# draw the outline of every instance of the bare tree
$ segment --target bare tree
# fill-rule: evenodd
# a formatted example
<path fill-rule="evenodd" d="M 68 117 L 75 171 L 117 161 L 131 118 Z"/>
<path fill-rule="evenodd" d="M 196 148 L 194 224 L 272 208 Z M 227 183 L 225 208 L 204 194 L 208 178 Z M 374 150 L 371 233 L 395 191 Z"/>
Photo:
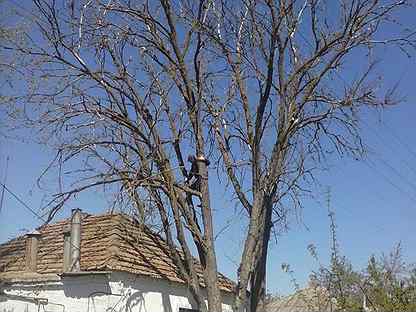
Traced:
<path fill-rule="evenodd" d="M 414 33 L 401 31 L 393 18 L 402 9 L 408 9 L 411 0 L 249 0 L 233 1 L 217 0 L 147 1 L 97 0 L 71 1 L 33 0 L 34 8 L 27 15 L 35 24 L 27 36 L 27 47 L 16 44 L 13 49 L 33 62 L 23 70 L 33 85 L 21 99 L 26 108 L 22 111 L 33 126 L 38 126 L 49 143 L 57 149 L 56 163 L 74 169 L 73 176 L 79 178 L 76 184 L 56 195 L 50 203 L 50 218 L 72 197 L 82 191 L 100 186 L 117 188 L 117 196 L 135 206 L 144 223 L 149 212 L 157 216 L 181 275 L 188 284 L 201 311 L 221 311 L 221 295 L 218 280 L 210 184 L 211 178 L 225 178 L 248 220 L 236 287 L 234 311 L 257 310 L 264 300 L 268 247 L 272 229 L 285 219 L 287 212 L 301 206 L 301 197 L 326 155 L 334 151 L 359 157 L 363 150 L 357 124 L 362 108 L 393 104 L 392 93 L 379 91 L 380 79 L 373 73 L 378 46 L 395 46 L 408 53 L 414 44 Z M 202 276 L 194 269 L 193 244 L 203 268 Z M 201 289 L 201 278 L 207 293 L 207 307 Z M 389 37 L 385 38 L 384 26 L 389 28 Z"/>
<path fill-rule="evenodd" d="M 10 25 L 10 17 L 14 16 L 14 12 L 9 9 L 8 11 L 4 2 L 5 1 L 0 1 L 0 8 L 3 10 L 0 14 L 0 44 L 3 49 L 0 50 L 0 68 L 2 76 L 6 74 L 7 70 L 13 65 L 13 59 L 10 59 L 8 54 L 4 48 L 9 40 L 16 41 L 18 30 L 17 25 Z"/>

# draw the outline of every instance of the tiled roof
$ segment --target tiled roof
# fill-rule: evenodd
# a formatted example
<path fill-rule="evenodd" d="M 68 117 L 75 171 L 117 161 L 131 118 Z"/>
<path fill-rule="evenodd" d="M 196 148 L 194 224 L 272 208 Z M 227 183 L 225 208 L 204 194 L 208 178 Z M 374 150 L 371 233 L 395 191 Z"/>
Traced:
<path fill-rule="evenodd" d="M 183 283 L 178 271 L 169 254 L 168 246 L 162 237 L 145 227 L 140 227 L 127 216 L 120 214 L 98 216 L 84 215 L 82 220 L 81 237 L 80 263 L 82 271 L 119 271 L 142 275 L 155 278 L 166 279 L 173 282 Z M 37 230 L 41 233 L 38 247 L 37 260 L 37 273 L 44 274 L 56 274 L 63 273 L 63 227 L 70 224 L 70 219 L 45 226 Z M 26 237 L 22 236 L 0 245 L 0 276 L 13 273 L 25 272 L 25 255 Z M 233 291 L 233 282 L 219 273 L 220 288 L 225 291 Z M 201 266 L 197 264 L 198 270 L 202 281 Z"/>
<path fill-rule="evenodd" d="M 264 308 L 264 312 L 324 312 L 336 310 L 336 303 L 333 299 L 332 301 L 327 290 L 316 286 L 312 286 L 307 288 L 298 290 L 297 292 L 291 295 L 283 297 L 274 298 L 269 301 Z"/>

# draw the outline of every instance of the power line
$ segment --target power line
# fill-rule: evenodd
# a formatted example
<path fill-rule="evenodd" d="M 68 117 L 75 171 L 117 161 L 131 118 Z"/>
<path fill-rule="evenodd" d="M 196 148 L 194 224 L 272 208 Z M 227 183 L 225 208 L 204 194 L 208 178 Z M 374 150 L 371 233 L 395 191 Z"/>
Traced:
<path fill-rule="evenodd" d="M 377 169 L 377 165 L 373 162 L 372 162 L 368 159 L 361 162 L 371 170 L 377 175 L 378 175 L 394 188 L 405 196 L 409 200 L 413 203 L 416 202 L 416 196 L 412 195 L 413 194 L 409 192 L 404 189 L 397 184 L 390 178 L 384 173 L 381 170 Z M 400 177 L 402 177 L 402 175 L 394 168 L 390 165 L 389 165 L 379 157 L 379 160 L 385 163 L 385 165 L 389 167 L 392 170 Z M 380 194 L 379 194 L 378 193 L 375 197 L 379 198 Z M 411 182 L 409 186 L 412 186 Z"/>
<path fill-rule="evenodd" d="M 400 137 L 391 127 L 386 124 L 388 123 L 383 122 L 382 123 L 389 132 L 396 140 L 400 144 L 411 154 L 412 154 L 412 156 L 416 158 L 416 152 L 402 139 Z"/>
<path fill-rule="evenodd" d="M 392 179 L 378 169 L 376 164 L 367 159 L 363 161 L 365 165 L 378 175 L 382 177 L 385 181 L 413 202 L 416 201 L 416 196 L 409 192 L 405 190 L 395 183 L 394 183 Z M 383 165 L 387 167 L 392 171 L 398 176 L 400 180 L 413 189 L 416 190 L 416 185 L 410 180 L 406 177 L 397 169 L 380 156 L 377 152 L 377 158 Z M 385 127 L 396 140 L 400 145 L 404 146 L 409 153 L 416 158 L 416 154 L 386 123 L 382 123 Z M 359 121 L 366 125 L 368 130 L 376 136 L 379 140 L 381 142 L 390 149 L 393 153 L 397 154 L 393 146 L 387 143 L 373 127 L 367 122 L 363 120 Z M 416 174 L 416 169 L 412 167 L 406 159 L 402 158 L 402 160 L 406 166 Z"/>
<path fill-rule="evenodd" d="M 390 170 L 394 172 L 402 181 L 411 187 L 416 191 L 416 185 L 410 180 L 406 177 L 401 174 L 396 168 L 391 165 L 386 161 L 383 158 L 379 157 L 378 156 L 378 160 L 382 162 L 386 167 L 390 168 Z"/>
<path fill-rule="evenodd" d="M 380 170 L 376 169 L 376 165 L 375 165 L 369 161 L 364 161 L 363 163 L 369 168 L 375 172 L 385 180 L 392 186 L 400 192 L 405 195 L 413 202 L 415 202 L 416 201 L 416 197 L 408 192 L 404 190 L 396 184 L 389 178 L 383 173 Z"/>
<path fill-rule="evenodd" d="M 369 160 L 365 161 L 364 159 L 363 163 L 376 174 L 382 177 L 388 183 L 401 193 L 407 197 L 407 199 L 412 201 L 412 203 L 416 201 L 416 197 L 411 194 L 392 181 L 388 176 L 377 169 L 375 164 Z M 356 214 L 348 207 L 344 204 L 336 203 L 335 205 L 335 212 L 338 211 L 336 208 L 340 208 L 339 210 L 341 212 L 343 212 L 354 218 L 356 217 Z M 379 231 L 385 233 L 389 231 L 386 228 L 380 225 L 373 223 L 374 231 Z M 382 194 L 371 192 L 371 190 L 367 188 L 367 192 L 372 194 L 372 197 L 380 200 L 380 196 L 385 198 Z M 325 207 L 323 203 L 316 199 L 315 200 L 319 206 Z M 393 167 L 392 169 L 397 175 L 402 176 Z M 338 172 L 342 172 L 338 169 L 334 170 Z M 391 165 L 387 165 L 390 167 L 391 169 Z"/>
<path fill-rule="evenodd" d="M 3 187 L 1 192 L 0 199 L 0 214 L 3 206 L 3 205 L 5 189 L 5 187 Z M 5 185 L 7 178 L 8 166 L 9 160 L 9 156 L 7 156 L 6 161 L 5 172 L 3 182 Z"/>
<path fill-rule="evenodd" d="M 27 205 L 19 196 L 9 189 L 6 185 L 1 182 L 0 183 L 0 184 L 3 188 L 5 190 L 11 195 L 24 207 L 33 214 L 33 215 L 44 223 L 47 221 L 34 210 Z M 71 247 L 73 247 L 77 249 L 79 249 L 81 248 L 76 246 L 70 242 Z"/>
<path fill-rule="evenodd" d="M 376 131 L 374 127 L 373 127 L 368 123 L 363 120 L 361 120 L 362 123 L 368 127 L 366 128 L 375 135 L 381 143 L 388 147 L 395 155 L 397 155 L 397 151 L 392 144 L 388 144 L 390 143 L 390 141 L 383 139 L 380 134 Z M 406 148 L 410 154 L 411 153 L 416 159 L 416 154 L 414 154 L 410 148 L 400 139 L 399 140 L 398 136 L 394 136 L 392 132 L 391 133 L 398 143 Z M 416 174 L 416 169 L 409 163 L 407 159 L 403 158 L 401 158 L 401 159 L 406 166 L 407 167 Z M 386 123 L 384 128 L 388 129 Z M 389 167 L 391 167 L 390 164 Z"/>
<path fill-rule="evenodd" d="M 5 190 L 11 195 L 24 207 L 29 211 L 36 217 L 40 220 L 44 222 L 46 222 L 46 220 L 40 216 L 37 212 L 28 206 L 20 197 L 7 187 L 4 183 L 0 182 L 0 184 L 3 188 Z"/>

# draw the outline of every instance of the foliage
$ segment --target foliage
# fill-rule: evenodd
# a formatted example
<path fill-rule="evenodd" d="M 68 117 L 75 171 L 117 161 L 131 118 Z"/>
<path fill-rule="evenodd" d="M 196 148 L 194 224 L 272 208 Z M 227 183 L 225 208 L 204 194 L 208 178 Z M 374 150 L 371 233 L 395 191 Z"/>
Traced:
<path fill-rule="evenodd" d="M 369 258 L 367 267 L 361 270 L 355 270 L 346 256 L 341 256 L 339 246 L 335 243 L 332 247 L 332 255 L 330 265 L 327 267 L 321 265 L 318 271 L 312 274 L 311 279 L 314 285 L 327 289 L 330 297 L 334 299 L 333 311 L 416 311 L 416 271 L 413 265 L 407 265 L 403 259 L 401 246 L 399 243 L 388 256 L 384 255 L 378 258 L 373 255 Z M 333 242 L 336 242 L 334 222 L 333 215 L 330 213 L 331 223 L 331 230 Z"/>
<path fill-rule="evenodd" d="M 415 269 L 405 263 L 402 258 L 400 243 L 388 257 L 383 256 L 380 260 L 373 256 L 369 259 L 368 265 L 364 273 L 363 283 L 363 287 L 369 306 L 374 308 L 377 311 L 416 311 L 416 273 Z"/>

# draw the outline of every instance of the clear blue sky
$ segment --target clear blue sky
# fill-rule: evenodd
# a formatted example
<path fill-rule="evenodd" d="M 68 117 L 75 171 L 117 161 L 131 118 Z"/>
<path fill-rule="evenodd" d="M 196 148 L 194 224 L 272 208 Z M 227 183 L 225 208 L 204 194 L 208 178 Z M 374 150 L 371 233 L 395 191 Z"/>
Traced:
<path fill-rule="evenodd" d="M 364 266 L 371 253 L 379 254 L 391 250 L 398 241 L 402 243 L 404 254 L 409 262 L 416 261 L 416 237 L 414 227 L 416 216 L 416 85 L 416 67 L 415 58 L 408 58 L 396 50 L 384 55 L 384 62 L 380 63 L 378 69 L 386 78 L 388 86 L 399 82 L 399 92 L 405 99 L 402 104 L 387 109 L 377 114 L 364 116 L 362 127 L 363 138 L 369 149 L 367 160 L 363 162 L 347 159 L 332 159 L 327 170 L 319 174 L 320 185 L 315 190 L 316 200 L 305 200 L 304 209 L 298 219 L 292 218 L 289 232 L 279 237 L 277 243 L 272 242 L 268 269 L 269 273 L 268 287 L 271 292 L 288 293 L 292 291 L 290 277 L 281 271 L 281 263 L 289 263 L 294 271 L 297 279 L 301 284 L 305 283 L 311 270 L 317 267 L 306 247 L 311 243 L 315 245 L 322 262 L 327 262 L 329 257 L 329 221 L 327 216 L 325 191 L 329 185 L 331 189 L 331 205 L 336 214 L 339 241 L 343 252 L 349 257 L 357 268 Z M 28 141 L 22 141 L 0 138 L 0 178 L 3 180 L 6 163 L 6 157 L 10 157 L 6 184 L 31 207 L 36 211 L 42 206 L 45 192 L 37 187 L 36 180 L 54 155 L 43 147 L 30 142 L 30 133 L 26 133 Z M 34 228 L 42 223 L 37 219 L 10 195 L 6 194 L 0 216 L 0 243 Z M 235 266 L 238 262 L 242 243 L 239 235 L 241 228 L 237 218 L 233 218 L 229 229 L 219 236 L 217 243 L 220 269 L 227 275 L 235 278 Z M 107 209 L 108 205 L 104 195 L 98 192 L 91 192 L 72 200 L 58 218 L 68 217 L 72 208 L 78 207 L 89 213 L 101 213 Z M 217 185 L 212 185 L 214 207 L 230 207 L 231 203 L 224 200 L 223 188 Z M 220 228 L 230 220 L 225 220 L 220 208 L 216 212 L 215 216 Z M 403 22 L 413 22 L 411 11 L 407 16 L 403 16 Z M 53 179 L 49 183 L 57 183 Z"/>

